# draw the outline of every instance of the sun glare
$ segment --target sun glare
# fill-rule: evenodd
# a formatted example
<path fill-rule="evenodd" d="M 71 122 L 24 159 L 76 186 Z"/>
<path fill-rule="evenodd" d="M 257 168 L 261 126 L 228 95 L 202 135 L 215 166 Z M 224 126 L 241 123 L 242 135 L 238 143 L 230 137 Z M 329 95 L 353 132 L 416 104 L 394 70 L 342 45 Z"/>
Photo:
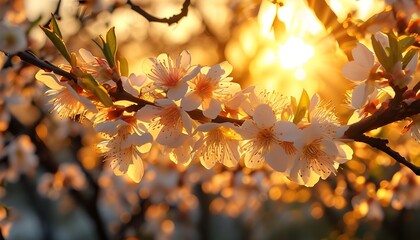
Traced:
<path fill-rule="evenodd" d="M 283 44 L 279 46 L 278 53 L 280 63 L 283 68 L 288 69 L 293 69 L 298 67 L 302 67 L 310 58 L 314 56 L 314 49 L 311 45 L 307 44 L 304 40 L 298 37 L 293 36 L 288 38 L 288 40 Z"/>

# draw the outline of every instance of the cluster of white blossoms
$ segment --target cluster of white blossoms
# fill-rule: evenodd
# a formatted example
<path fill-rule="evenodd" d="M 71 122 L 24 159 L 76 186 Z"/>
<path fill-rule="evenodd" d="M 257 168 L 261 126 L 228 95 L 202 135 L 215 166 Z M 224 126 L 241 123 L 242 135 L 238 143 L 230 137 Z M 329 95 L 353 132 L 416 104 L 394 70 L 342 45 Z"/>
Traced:
<path fill-rule="evenodd" d="M 72 66 L 61 67 L 72 72 L 87 73 L 99 78 L 97 82 L 109 93 L 113 103 L 107 107 L 91 90 L 80 87 L 80 83 L 41 70 L 35 77 L 51 89 L 47 91 L 53 110 L 63 117 L 87 119 L 93 123 L 93 127 L 103 138 L 98 147 L 116 175 L 127 174 L 134 182 L 139 182 L 144 174 L 143 161 L 152 144 L 157 146 L 177 164 L 187 165 L 193 162 L 200 162 L 208 170 L 218 163 L 228 167 L 235 167 L 239 164 L 249 168 L 261 168 L 265 163 L 274 170 L 282 173 L 294 182 L 312 187 L 320 178 L 325 179 L 332 173 L 336 173 L 339 164 L 352 158 L 352 150 L 340 140 L 347 127 L 341 127 L 332 109 L 319 101 L 319 97 L 315 94 L 310 100 L 305 91 L 298 105 L 292 103 L 289 99 L 274 92 L 269 92 L 252 87 L 243 89 L 229 77 L 233 67 L 226 61 L 210 67 L 204 67 L 191 65 L 191 55 L 184 50 L 175 61 L 166 54 L 150 59 L 151 69 L 144 75 L 131 74 L 125 77 L 109 65 L 105 59 L 95 57 L 84 48 L 80 52 L 82 59 L 72 60 Z M 130 99 L 124 98 L 118 99 L 118 93 L 130 94 Z"/>

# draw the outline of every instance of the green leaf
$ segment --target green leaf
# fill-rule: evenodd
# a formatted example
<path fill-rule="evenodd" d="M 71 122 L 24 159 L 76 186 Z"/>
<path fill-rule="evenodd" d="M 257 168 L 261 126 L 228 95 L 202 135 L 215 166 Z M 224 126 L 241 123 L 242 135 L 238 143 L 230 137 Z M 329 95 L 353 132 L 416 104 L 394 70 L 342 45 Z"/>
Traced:
<path fill-rule="evenodd" d="M 409 36 L 403 36 L 399 39 L 398 43 L 400 52 L 402 53 L 406 51 L 415 41 L 416 40 L 415 37 Z"/>
<path fill-rule="evenodd" d="M 92 75 L 88 74 L 84 74 L 77 79 L 79 79 L 78 84 L 84 89 L 92 93 L 96 96 L 98 97 L 99 101 L 105 105 L 107 107 L 113 106 L 113 102 L 105 88 L 98 83 L 93 77 Z"/>
<path fill-rule="evenodd" d="M 303 89 L 295 115 L 293 121 L 293 123 L 297 124 L 298 123 L 303 119 L 308 111 L 310 104 L 310 100 L 308 95 L 306 91 Z"/>
<path fill-rule="evenodd" d="M 416 54 L 418 50 L 416 49 L 410 49 L 405 55 L 402 60 L 402 69 L 405 69 L 407 65 L 415 55 Z"/>
<path fill-rule="evenodd" d="M 115 65 L 115 57 L 109 45 L 104 39 L 102 35 L 99 35 L 99 36 L 98 40 L 93 39 L 94 43 L 100 48 L 104 56 L 111 68 L 113 68 Z"/>
<path fill-rule="evenodd" d="M 119 61 L 119 67 L 121 76 L 125 76 L 128 77 L 129 75 L 129 67 L 128 62 L 126 58 L 121 58 Z"/>
<path fill-rule="evenodd" d="M 61 39 L 62 39 L 62 35 L 58 25 L 54 14 L 52 12 L 51 15 L 51 21 L 50 26 L 51 24 L 50 30 L 51 28 L 53 32 Z"/>
<path fill-rule="evenodd" d="M 391 71 L 393 66 L 390 58 L 385 51 L 381 44 L 376 39 L 373 34 L 371 37 L 371 39 L 373 48 L 376 55 L 379 61 L 384 68 L 389 72 Z"/>
<path fill-rule="evenodd" d="M 390 51 L 389 53 L 391 61 L 391 67 L 393 67 L 397 62 L 402 60 L 402 52 L 400 52 L 400 50 L 399 43 L 397 38 L 393 32 L 391 32 L 387 34 L 389 41 L 390 48 L 389 51 Z"/>
<path fill-rule="evenodd" d="M 71 60 L 70 55 L 64 42 L 62 38 L 60 37 L 55 33 L 51 30 L 42 26 L 41 27 L 41 28 L 54 45 L 57 49 L 68 62 L 70 63 Z"/>
<path fill-rule="evenodd" d="M 115 27 L 111 27 L 107 33 L 106 38 L 106 42 L 108 45 L 112 55 L 115 59 L 115 56 L 117 48 L 117 43 L 115 31 Z"/>

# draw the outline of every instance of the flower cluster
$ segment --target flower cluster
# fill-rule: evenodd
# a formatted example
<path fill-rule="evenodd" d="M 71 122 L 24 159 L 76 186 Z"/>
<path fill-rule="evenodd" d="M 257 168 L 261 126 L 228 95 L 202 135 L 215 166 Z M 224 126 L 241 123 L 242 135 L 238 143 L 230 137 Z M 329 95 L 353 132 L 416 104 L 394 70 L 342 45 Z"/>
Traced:
<path fill-rule="evenodd" d="M 97 145 L 116 175 L 128 174 L 136 183 L 140 181 L 144 172 L 143 161 L 152 144 L 156 146 L 169 155 L 173 162 L 186 166 L 193 161 L 199 161 L 206 168 L 210 170 L 217 162 L 231 168 L 242 164 L 249 168 L 260 168 L 265 163 L 274 170 L 280 172 L 295 182 L 312 187 L 320 178 L 325 179 L 332 173 L 336 173 L 339 164 L 352 158 L 352 150 L 340 141 L 346 128 L 340 126 L 333 109 L 321 102 L 316 94 L 311 100 L 304 90 L 298 106 L 294 106 L 290 99 L 277 93 L 253 88 L 242 89 L 229 75 L 233 68 L 227 61 L 210 67 L 192 65 L 190 53 L 183 51 L 175 61 L 165 54 L 150 59 L 151 68 L 145 75 L 125 74 L 112 67 L 106 59 L 95 57 L 86 50 L 80 50 L 82 60 L 73 60 L 71 66 L 62 66 L 79 77 L 76 82 L 41 70 L 35 77 L 51 89 L 46 92 L 51 97 L 52 109 L 62 117 L 87 119 L 92 122 L 95 129 L 105 140 Z M 88 73 L 98 85 L 103 87 L 105 96 L 112 99 L 112 104 L 106 104 L 95 91 L 85 86 Z M 226 117 L 235 115 L 235 119 Z"/>

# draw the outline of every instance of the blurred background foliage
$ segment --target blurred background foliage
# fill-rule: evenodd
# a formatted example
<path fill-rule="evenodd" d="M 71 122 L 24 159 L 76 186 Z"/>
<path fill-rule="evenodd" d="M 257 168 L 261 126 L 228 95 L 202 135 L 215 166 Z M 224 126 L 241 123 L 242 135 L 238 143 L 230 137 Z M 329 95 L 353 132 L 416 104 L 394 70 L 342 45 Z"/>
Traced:
<path fill-rule="evenodd" d="M 154 148 L 148 155 L 145 176 L 139 185 L 124 177 L 116 177 L 96 152 L 94 145 L 99 139 L 87 122 L 79 123 L 50 114 L 47 101 L 43 95 L 45 88 L 34 79 L 36 68 L 0 54 L 1 75 L 0 80 L 0 170 L 1 190 L 0 223 L 2 235 L 7 239 L 270 239 L 417 239 L 420 234 L 417 224 L 420 220 L 420 178 L 387 156 L 359 143 L 353 144 L 354 158 L 339 169 L 337 176 L 332 176 L 311 188 L 299 186 L 266 167 L 256 170 L 247 169 L 242 165 L 232 170 L 219 166 L 208 171 L 197 162 L 187 167 L 174 165 L 164 153 Z M 163 52 L 176 57 L 184 48 L 192 53 L 192 64 L 212 65 L 227 59 L 234 67 L 232 77 L 244 87 L 254 85 L 298 98 L 304 87 L 311 94 L 318 93 L 334 105 L 343 124 L 348 121 L 352 111 L 346 106 L 346 93 L 353 85 L 342 77 L 341 70 L 357 40 L 368 44 L 369 33 L 386 29 L 398 29 L 399 23 L 419 18 L 420 2 L 413 0 L 323 0 L 319 1 L 289 0 L 273 2 L 265 0 L 192 0 L 187 15 L 174 24 L 150 22 L 131 8 L 125 0 L 43 0 L 0 0 L 0 18 L 14 24 L 27 26 L 32 22 L 47 23 L 51 12 L 57 13 L 63 35 L 71 52 L 85 47 L 99 57 L 100 51 L 91 40 L 114 25 L 119 43 L 118 54 L 128 59 L 131 72 L 141 74 L 148 68 L 146 60 Z M 420 143 L 399 134 L 405 123 L 399 123 L 376 130 L 370 134 L 388 138 L 395 149 L 415 163 L 420 164 Z M 35 27 L 29 33 L 29 46 L 37 56 L 56 64 L 65 62 L 39 28 Z M 152 15 L 160 18 L 169 17 L 180 12 L 184 2 L 176 0 L 139 0 L 131 1 Z"/>

